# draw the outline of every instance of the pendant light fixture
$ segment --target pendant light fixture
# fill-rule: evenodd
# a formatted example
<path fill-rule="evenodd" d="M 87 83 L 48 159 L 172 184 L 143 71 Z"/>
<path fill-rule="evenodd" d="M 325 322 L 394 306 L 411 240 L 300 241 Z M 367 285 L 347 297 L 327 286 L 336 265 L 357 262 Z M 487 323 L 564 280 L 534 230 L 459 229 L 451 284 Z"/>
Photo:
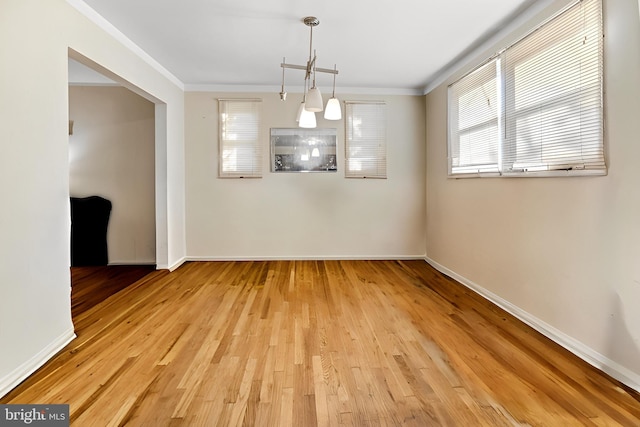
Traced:
<path fill-rule="evenodd" d="M 324 118 L 328 120 L 340 120 L 342 117 L 341 113 L 341 109 L 339 100 L 335 96 L 335 75 L 334 73 L 333 84 L 333 89 L 332 96 L 327 102 L 324 114 Z M 336 67 L 334 64 L 334 69 Z"/>
<path fill-rule="evenodd" d="M 303 95 L 303 100 L 299 108 L 298 115 L 298 119 L 299 127 L 304 128 L 314 128 L 317 126 L 316 121 L 315 113 L 308 110 L 306 106 L 307 86 L 307 81 L 305 81 L 305 89 Z"/>
<path fill-rule="evenodd" d="M 287 94 L 285 91 L 285 70 L 283 67 L 282 74 L 282 83 L 280 95 L 281 100 L 284 101 L 286 100 Z M 285 58 L 283 56 L 283 62 L 285 62 Z M 334 87 L 335 85 L 335 78 L 334 80 Z"/>
<path fill-rule="evenodd" d="M 309 90 L 305 108 L 309 111 L 314 112 L 319 112 L 323 110 L 323 101 L 320 90 L 316 87 L 316 71 L 314 65 L 313 74 L 313 86 Z M 316 55 L 314 49 L 314 62 L 315 64 Z"/>
<path fill-rule="evenodd" d="M 305 108 L 303 108 L 300 118 L 299 123 L 299 127 L 304 128 L 316 128 L 317 125 L 316 120 L 315 113 L 310 111 Z"/>
<path fill-rule="evenodd" d="M 296 118 L 296 122 L 299 122 L 302 115 L 302 112 L 305 110 L 306 98 L 307 85 L 307 81 L 305 81 L 305 85 L 303 91 L 303 96 L 302 101 L 298 109 L 297 115 Z"/>
<path fill-rule="evenodd" d="M 305 70 L 304 91 L 302 102 L 298 110 L 297 119 L 300 127 L 316 127 L 315 112 L 320 112 L 324 110 L 322 96 L 320 91 L 316 85 L 316 76 L 317 72 L 333 74 L 333 93 L 332 97 L 327 104 L 327 110 L 324 117 L 328 120 L 341 120 L 341 113 L 339 101 L 335 97 L 335 77 L 338 73 L 336 66 L 332 69 L 320 68 L 316 66 L 316 61 L 317 57 L 316 52 L 313 48 L 313 27 L 319 25 L 319 21 L 316 17 L 308 16 L 301 21 L 310 28 L 309 57 L 306 66 L 291 64 L 286 63 L 286 57 L 280 65 L 283 69 L 282 84 L 282 88 L 280 94 L 281 100 L 286 101 L 286 94 L 284 86 L 284 69 L 287 68 Z M 308 86 L 312 78 L 313 77 L 311 88 L 307 91 Z M 309 113 L 314 117 L 312 119 L 307 113 Z"/>

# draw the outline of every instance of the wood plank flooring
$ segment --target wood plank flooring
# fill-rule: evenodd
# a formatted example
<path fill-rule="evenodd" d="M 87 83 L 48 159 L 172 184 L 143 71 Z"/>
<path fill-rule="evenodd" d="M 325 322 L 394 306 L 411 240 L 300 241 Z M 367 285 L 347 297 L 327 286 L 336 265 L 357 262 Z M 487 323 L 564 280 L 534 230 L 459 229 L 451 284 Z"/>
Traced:
<path fill-rule="evenodd" d="M 74 318 L 85 311 L 132 284 L 155 270 L 155 266 L 151 265 L 119 265 L 115 266 L 92 266 L 72 267 L 71 272 L 72 294 L 72 317 Z"/>
<path fill-rule="evenodd" d="M 211 262 L 187 263 L 173 273 L 155 272 L 74 317 L 78 337 L 52 360 L 4 398 L 0 403 L 69 403 L 73 426 L 404 426 L 640 426 L 640 397 L 456 282 L 437 272 L 423 261 L 266 261 L 262 262 Z"/>

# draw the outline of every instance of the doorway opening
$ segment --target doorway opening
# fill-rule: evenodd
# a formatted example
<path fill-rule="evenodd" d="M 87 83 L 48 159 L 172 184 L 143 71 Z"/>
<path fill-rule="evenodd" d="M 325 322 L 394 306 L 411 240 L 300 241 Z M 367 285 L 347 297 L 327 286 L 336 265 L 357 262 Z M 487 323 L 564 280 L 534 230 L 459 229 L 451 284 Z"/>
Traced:
<path fill-rule="evenodd" d="M 69 190 L 70 202 L 95 198 L 108 201 L 111 209 L 107 217 L 106 234 L 103 238 L 107 257 L 80 256 L 72 253 L 71 259 L 78 261 L 71 264 L 72 316 L 75 322 L 77 316 L 155 270 L 158 263 L 158 241 L 163 239 L 156 218 L 165 216 L 158 208 L 158 183 L 165 172 L 156 168 L 158 147 L 166 146 L 163 133 L 156 130 L 166 122 L 166 117 L 161 117 L 158 124 L 158 114 L 166 110 L 160 102 L 69 48 Z M 83 251 L 91 250 L 91 245 L 82 247 Z M 89 213 L 89 219 L 98 216 Z"/>

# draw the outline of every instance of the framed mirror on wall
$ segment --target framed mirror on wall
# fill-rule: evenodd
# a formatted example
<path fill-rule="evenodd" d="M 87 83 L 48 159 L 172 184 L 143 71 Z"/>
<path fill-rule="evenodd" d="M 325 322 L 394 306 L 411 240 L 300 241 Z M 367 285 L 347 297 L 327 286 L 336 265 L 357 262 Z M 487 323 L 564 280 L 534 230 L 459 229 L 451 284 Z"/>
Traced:
<path fill-rule="evenodd" d="M 271 146 L 271 172 L 337 172 L 336 148 L 337 128 L 317 128 L 313 129 L 295 128 L 271 128 L 270 136 Z"/>

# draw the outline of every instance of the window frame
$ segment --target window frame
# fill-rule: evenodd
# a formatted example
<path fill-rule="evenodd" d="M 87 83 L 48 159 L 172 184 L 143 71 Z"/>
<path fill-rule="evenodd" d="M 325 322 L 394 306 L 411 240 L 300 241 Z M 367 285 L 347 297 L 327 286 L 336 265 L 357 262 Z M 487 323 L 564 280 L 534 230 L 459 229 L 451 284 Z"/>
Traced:
<path fill-rule="evenodd" d="M 262 178 L 264 169 L 263 158 L 264 132 L 262 122 L 262 99 L 252 98 L 239 98 L 235 99 L 218 99 L 218 178 Z M 248 157 L 252 159 L 250 168 L 245 167 L 240 171 L 228 171 L 224 170 L 225 148 L 229 148 L 234 145 L 240 146 L 242 144 L 233 144 L 231 139 L 225 139 L 226 122 L 228 118 L 224 116 L 230 107 L 233 107 L 234 103 L 239 105 L 242 104 L 252 103 L 258 117 L 249 123 L 244 123 L 256 126 L 248 131 L 256 134 L 255 138 L 247 140 L 252 142 L 247 148 L 254 151 L 252 155 Z"/>
<path fill-rule="evenodd" d="M 495 118 L 488 119 L 470 126 L 462 128 L 458 126 L 455 133 L 452 128 L 452 123 L 454 115 L 457 121 L 459 118 L 459 102 L 462 97 L 470 93 L 483 86 L 492 80 L 485 81 L 481 79 L 483 68 L 492 66 L 496 70 L 495 74 L 497 97 L 499 101 L 501 87 L 498 86 L 502 84 L 500 76 L 501 68 L 499 57 L 494 56 L 483 63 L 467 74 L 462 78 L 448 86 L 448 170 L 449 176 L 454 176 L 458 177 L 467 176 L 499 176 L 501 163 L 500 148 L 502 141 L 502 135 L 500 132 L 501 124 L 503 119 L 501 110 L 499 106 Z M 471 164 L 460 165 L 461 135 L 468 135 L 478 130 L 489 129 L 492 122 L 496 123 L 498 130 L 497 140 L 495 142 L 498 153 L 495 162 L 486 162 Z M 473 78 L 472 83 L 461 95 L 455 98 L 452 106 L 452 93 L 456 88 L 465 78 Z M 458 159 L 458 164 L 454 166 L 454 158 Z M 451 147 L 455 142 L 455 148 Z M 455 157 L 453 153 L 457 153 L 457 157 Z M 456 169 L 455 174 L 452 170 Z"/>
<path fill-rule="evenodd" d="M 387 179 L 387 109 L 385 101 L 345 101 L 345 178 L 358 178 Z M 354 138 L 353 113 L 353 109 L 359 107 L 378 107 L 377 111 L 369 112 L 373 120 L 377 120 L 373 128 L 368 127 L 368 130 L 373 130 L 376 134 L 372 136 L 358 140 Z M 370 163 L 371 167 L 359 170 L 354 169 L 350 166 L 351 162 L 359 158 L 350 154 L 352 148 L 374 151 L 373 146 L 377 141 L 378 146 L 374 153 L 370 156 L 362 157 L 362 159 L 373 159 Z M 374 144 L 366 143 L 361 143 L 365 140 L 372 141 Z"/>

